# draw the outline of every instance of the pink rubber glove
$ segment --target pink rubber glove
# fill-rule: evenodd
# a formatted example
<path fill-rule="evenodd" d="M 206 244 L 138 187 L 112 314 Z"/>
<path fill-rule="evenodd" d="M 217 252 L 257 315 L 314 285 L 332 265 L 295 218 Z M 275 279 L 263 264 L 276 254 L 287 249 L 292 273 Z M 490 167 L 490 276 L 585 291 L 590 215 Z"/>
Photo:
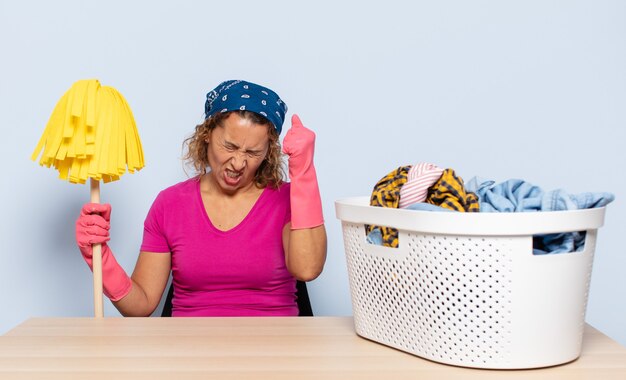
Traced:
<path fill-rule="evenodd" d="M 80 251 L 91 270 L 92 268 L 92 259 L 93 251 L 92 244 L 102 244 L 102 271 L 103 293 L 112 301 L 118 301 L 130 292 L 132 284 L 131 280 L 116 260 L 112 252 L 106 243 L 110 238 L 109 234 L 110 222 L 111 206 L 107 204 L 88 203 L 83 206 L 79 217 L 76 223 L 76 240 Z"/>
<path fill-rule="evenodd" d="M 292 126 L 287 132 L 283 142 L 283 152 L 289 156 L 289 175 L 291 182 L 290 198 L 291 210 L 291 229 L 298 229 L 318 227 L 324 223 L 320 194 L 314 164 L 315 133 L 303 126 L 298 116 L 294 114 L 291 120 Z"/>

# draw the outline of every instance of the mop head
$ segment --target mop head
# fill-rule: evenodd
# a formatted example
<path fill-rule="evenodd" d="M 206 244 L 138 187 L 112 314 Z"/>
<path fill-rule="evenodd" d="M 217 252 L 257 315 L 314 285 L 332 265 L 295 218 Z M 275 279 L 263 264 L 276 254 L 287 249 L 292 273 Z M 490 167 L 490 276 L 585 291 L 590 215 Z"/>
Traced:
<path fill-rule="evenodd" d="M 30 158 L 35 161 L 41 152 L 40 165 L 48 167 L 54 166 L 59 172 L 59 178 L 74 183 L 85 183 L 88 178 L 106 182 L 117 180 L 127 171 L 131 173 L 142 168 L 144 164 L 143 151 L 132 112 L 123 96 L 114 88 L 100 85 L 98 80 L 78 80 L 61 98 L 54 109 L 43 134 Z"/>

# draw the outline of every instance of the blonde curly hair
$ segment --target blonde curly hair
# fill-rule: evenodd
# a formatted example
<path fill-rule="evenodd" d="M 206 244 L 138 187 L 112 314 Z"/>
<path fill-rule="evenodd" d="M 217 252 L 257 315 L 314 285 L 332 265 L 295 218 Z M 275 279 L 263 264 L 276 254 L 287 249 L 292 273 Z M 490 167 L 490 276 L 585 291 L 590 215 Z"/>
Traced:
<path fill-rule="evenodd" d="M 238 114 L 239 116 L 256 124 L 268 126 L 269 146 L 267 155 L 257 170 L 254 179 L 255 185 L 259 188 L 264 188 L 268 186 L 273 188 L 277 188 L 283 183 L 285 176 L 285 170 L 283 164 L 279 136 L 272 123 L 261 115 L 250 111 L 245 111 L 237 110 L 223 113 L 218 113 L 206 119 L 203 123 L 196 126 L 194 133 L 183 141 L 183 148 L 185 152 L 183 158 L 185 162 L 195 170 L 199 177 L 207 173 L 207 168 L 209 168 L 208 155 L 208 144 L 206 141 L 212 130 L 221 125 L 221 122 L 229 116 L 233 112 Z"/>

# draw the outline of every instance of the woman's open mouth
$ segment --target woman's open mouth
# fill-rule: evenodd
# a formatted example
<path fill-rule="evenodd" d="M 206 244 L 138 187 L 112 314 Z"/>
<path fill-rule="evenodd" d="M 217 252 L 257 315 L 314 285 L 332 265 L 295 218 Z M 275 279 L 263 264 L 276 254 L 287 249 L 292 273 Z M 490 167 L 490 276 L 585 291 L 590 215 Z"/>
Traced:
<path fill-rule="evenodd" d="M 239 171 L 234 171 L 226 169 L 225 171 L 224 180 L 228 185 L 233 186 L 237 185 L 240 181 L 242 177 L 243 173 Z"/>

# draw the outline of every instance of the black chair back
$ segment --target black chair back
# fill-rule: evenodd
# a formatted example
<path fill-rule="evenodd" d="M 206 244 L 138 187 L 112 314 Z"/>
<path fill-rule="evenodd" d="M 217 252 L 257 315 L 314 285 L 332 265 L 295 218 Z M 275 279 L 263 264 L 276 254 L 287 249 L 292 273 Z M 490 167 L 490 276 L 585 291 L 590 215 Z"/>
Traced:
<path fill-rule="evenodd" d="M 297 303 L 299 310 L 299 316 L 313 316 L 313 313 L 307 288 L 306 283 L 301 281 L 297 281 L 296 286 Z M 172 307 L 173 291 L 174 289 L 173 284 L 171 284 L 168 291 L 164 305 L 162 310 L 161 317 L 171 317 L 172 313 Z"/>

